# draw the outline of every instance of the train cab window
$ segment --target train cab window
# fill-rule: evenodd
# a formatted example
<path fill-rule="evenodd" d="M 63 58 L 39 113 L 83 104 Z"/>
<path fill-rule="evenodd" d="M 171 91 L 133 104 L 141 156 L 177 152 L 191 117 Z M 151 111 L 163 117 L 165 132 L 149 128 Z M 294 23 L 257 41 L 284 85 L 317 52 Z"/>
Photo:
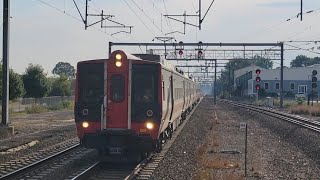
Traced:
<path fill-rule="evenodd" d="M 111 100 L 114 102 L 122 102 L 124 100 L 125 88 L 125 80 L 123 75 L 118 74 L 116 75 L 112 75 L 111 78 L 110 90 L 111 96 Z"/>
<path fill-rule="evenodd" d="M 79 102 L 86 104 L 87 103 L 95 103 L 100 104 L 103 102 L 104 90 L 104 72 L 103 63 L 82 63 L 78 65 L 78 94 Z"/>
<path fill-rule="evenodd" d="M 132 67 L 132 85 L 131 108 L 132 120 L 136 122 L 141 122 L 146 120 L 146 118 L 151 118 L 146 115 L 147 110 L 152 110 L 154 115 L 152 116 L 157 116 L 159 113 L 158 105 L 159 106 L 158 100 L 159 98 L 158 94 L 159 82 L 159 74 L 158 65 L 144 64 L 134 64 Z M 163 87 L 164 89 L 164 82 Z"/>

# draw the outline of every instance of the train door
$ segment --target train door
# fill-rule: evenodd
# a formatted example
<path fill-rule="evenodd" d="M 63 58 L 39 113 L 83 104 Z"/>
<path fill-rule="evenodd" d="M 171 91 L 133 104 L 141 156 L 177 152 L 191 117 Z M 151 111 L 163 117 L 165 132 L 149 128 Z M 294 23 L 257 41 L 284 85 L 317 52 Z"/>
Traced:
<path fill-rule="evenodd" d="M 107 84 L 106 86 L 107 88 L 106 122 L 106 128 L 129 129 L 131 128 L 131 121 L 129 115 L 128 117 L 128 112 L 130 112 L 129 103 L 131 99 L 129 99 L 130 95 L 130 90 L 131 84 L 130 80 L 131 76 L 131 72 L 130 69 L 132 61 L 125 58 L 124 54 L 120 54 L 123 56 L 119 56 L 122 58 L 121 64 L 116 65 L 114 55 L 112 54 L 110 59 L 107 62 Z M 115 52 L 116 56 L 118 55 L 118 52 Z"/>
<path fill-rule="evenodd" d="M 185 111 L 185 105 L 186 101 L 185 94 L 185 81 L 183 78 L 183 106 L 182 110 Z"/>
<path fill-rule="evenodd" d="M 170 77 L 170 93 L 171 97 L 170 95 L 171 101 L 171 105 L 170 114 L 170 118 L 169 118 L 171 122 L 172 118 L 172 117 L 174 109 L 174 95 L 173 90 L 174 92 L 173 81 L 173 73 Z"/>

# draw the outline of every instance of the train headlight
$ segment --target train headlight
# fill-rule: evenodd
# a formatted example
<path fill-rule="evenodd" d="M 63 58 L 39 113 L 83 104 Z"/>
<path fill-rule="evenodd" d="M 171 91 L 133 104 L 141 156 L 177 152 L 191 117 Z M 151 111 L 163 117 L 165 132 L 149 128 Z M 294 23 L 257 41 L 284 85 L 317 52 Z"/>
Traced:
<path fill-rule="evenodd" d="M 82 127 L 84 128 L 88 128 L 89 127 L 89 123 L 85 121 L 82 123 Z"/>
<path fill-rule="evenodd" d="M 121 54 L 116 54 L 115 57 L 117 60 L 121 60 L 122 56 Z"/>
<path fill-rule="evenodd" d="M 120 61 L 116 61 L 115 64 L 116 67 L 121 67 L 122 66 L 122 62 Z"/>
<path fill-rule="evenodd" d="M 121 63 L 122 57 L 122 55 L 120 54 L 116 54 L 115 57 L 115 66 L 119 68 L 120 67 L 122 66 L 122 61 Z"/>
<path fill-rule="evenodd" d="M 154 128 L 154 124 L 151 122 L 147 122 L 146 124 L 146 128 L 150 130 L 152 130 Z"/>

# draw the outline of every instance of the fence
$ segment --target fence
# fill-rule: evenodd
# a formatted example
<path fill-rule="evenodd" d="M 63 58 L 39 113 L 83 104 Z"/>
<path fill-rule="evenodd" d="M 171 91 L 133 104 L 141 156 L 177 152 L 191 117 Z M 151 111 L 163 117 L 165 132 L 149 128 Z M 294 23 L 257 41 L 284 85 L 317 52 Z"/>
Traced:
<path fill-rule="evenodd" d="M 52 96 L 54 97 L 35 98 L 22 98 L 12 101 L 10 101 L 9 106 L 9 111 L 14 112 L 19 112 L 24 111 L 27 107 L 31 107 L 33 105 L 41 105 L 49 107 L 52 107 L 60 105 L 63 101 L 72 101 L 74 100 L 74 96 L 63 96 L 65 97 L 59 96 Z M 2 102 L 0 99 L 0 107 L 2 106 Z M 1 108 L 0 110 L 1 112 Z"/>

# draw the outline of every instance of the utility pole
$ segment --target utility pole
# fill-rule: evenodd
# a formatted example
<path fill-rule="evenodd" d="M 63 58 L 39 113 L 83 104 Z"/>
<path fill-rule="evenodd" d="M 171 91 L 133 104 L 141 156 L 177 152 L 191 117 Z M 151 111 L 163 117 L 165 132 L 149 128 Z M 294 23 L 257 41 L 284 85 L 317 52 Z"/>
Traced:
<path fill-rule="evenodd" d="M 199 0 L 199 13 L 198 11 L 199 15 L 199 30 L 201 30 L 201 25 L 202 21 L 201 16 L 201 0 Z"/>
<path fill-rule="evenodd" d="M 2 84 L 2 123 L 0 123 L 4 126 L 8 126 L 9 124 L 9 116 L 8 112 L 9 98 L 9 35 L 10 27 L 9 29 L 10 23 L 10 0 L 4 0 L 3 3 L 3 52 L 2 77 L 3 77 Z"/>
<path fill-rule="evenodd" d="M 216 106 L 217 91 L 216 93 L 217 89 L 217 86 L 216 88 L 217 84 L 217 58 L 215 61 L 215 68 L 214 83 L 214 103 Z"/>
<path fill-rule="evenodd" d="M 300 14 L 301 15 L 300 18 L 301 22 L 303 19 L 303 0 L 301 0 Z"/>

